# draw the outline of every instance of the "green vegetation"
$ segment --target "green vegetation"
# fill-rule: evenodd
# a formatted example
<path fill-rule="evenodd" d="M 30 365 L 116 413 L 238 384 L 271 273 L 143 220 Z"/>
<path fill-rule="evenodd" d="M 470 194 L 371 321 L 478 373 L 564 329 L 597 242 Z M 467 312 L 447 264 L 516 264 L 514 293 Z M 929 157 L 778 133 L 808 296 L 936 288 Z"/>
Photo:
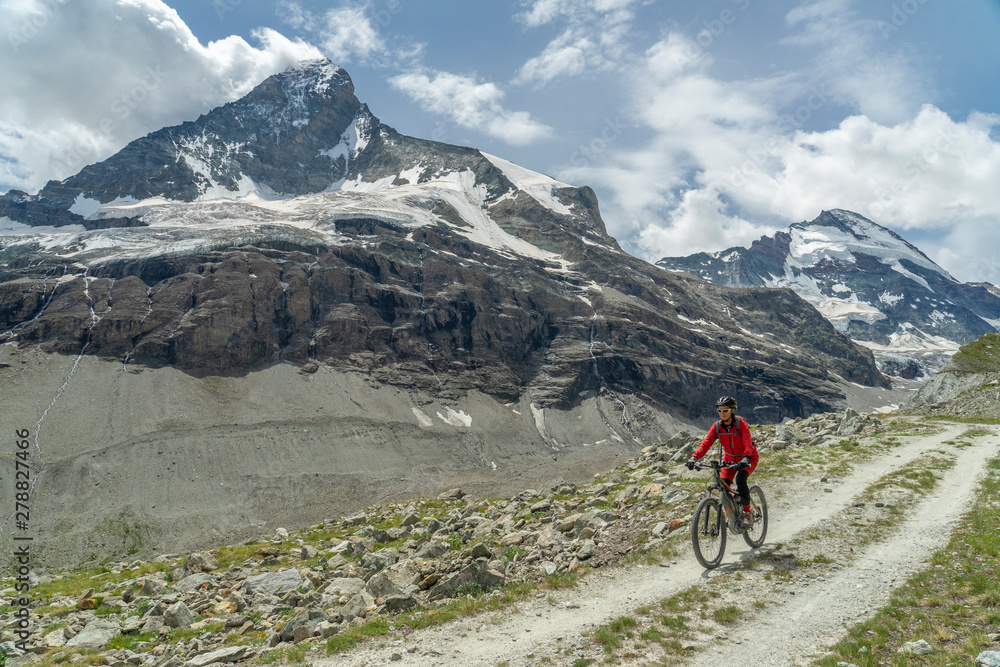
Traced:
<path fill-rule="evenodd" d="M 834 667 L 841 662 L 849 662 L 864 667 L 886 664 L 902 667 L 913 665 L 972 665 L 979 652 L 995 648 L 986 635 L 1000 624 L 1000 534 L 995 527 L 1000 524 L 1000 458 L 989 461 L 988 474 L 978 489 L 978 500 L 954 528 L 948 545 L 932 557 L 929 569 L 914 575 L 901 587 L 895 591 L 889 604 L 868 621 L 851 627 L 845 638 L 833 647 L 833 654 L 815 662 L 822 667 Z M 896 653 L 900 645 L 919 639 L 929 641 L 935 653 L 925 656 L 915 656 Z"/>
<path fill-rule="evenodd" d="M 988 333 L 977 340 L 962 346 L 953 357 L 947 369 L 963 372 L 984 373 L 991 373 L 1000 372 L 1000 334 L 994 333 Z"/>

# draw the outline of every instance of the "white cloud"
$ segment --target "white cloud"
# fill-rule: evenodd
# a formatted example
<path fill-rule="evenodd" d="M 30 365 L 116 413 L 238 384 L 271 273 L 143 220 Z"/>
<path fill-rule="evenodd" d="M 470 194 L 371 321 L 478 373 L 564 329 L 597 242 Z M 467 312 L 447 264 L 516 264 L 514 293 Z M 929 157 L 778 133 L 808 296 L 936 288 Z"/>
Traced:
<path fill-rule="evenodd" d="M 601 204 L 609 230 L 630 250 L 649 260 L 742 245 L 791 222 L 813 219 L 822 209 L 847 208 L 900 231 L 919 230 L 923 233 L 948 233 L 947 251 L 925 250 L 960 279 L 1000 281 L 997 260 L 971 262 L 983 247 L 974 233 L 1000 220 L 1000 143 L 993 138 L 1000 125 L 999 115 L 975 113 L 964 119 L 955 119 L 929 103 L 898 122 L 881 122 L 861 113 L 846 117 L 837 126 L 821 131 L 803 131 L 801 121 L 833 102 L 825 84 L 811 86 L 801 73 L 792 72 L 761 79 L 724 81 L 712 76 L 713 60 L 690 39 L 673 33 L 648 49 L 632 75 L 631 122 L 649 132 L 641 147 L 628 147 L 600 138 L 557 175 L 565 181 L 590 183 L 614 194 Z M 798 99 L 788 93 L 789 86 L 799 91 Z"/>
<path fill-rule="evenodd" d="M 513 145 L 526 145 L 549 137 L 552 132 L 551 128 L 531 118 L 530 113 L 509 111 L 502 106 L 503 91 L 492 82 L 479 82 L 473 77 L 438 71 L 433 73 L 433 78 L 424 72 L 412 72 L 391 78 L 390 83 L 427 111 L 447 116 L 462 127 L 477 130 Z"/>
<path fill-rule="evenodd" d="M 107 158 L 131 140 L 162 127 L 195 118 L 205 110 L 240 97 L 265 78 L 301 60 L 321 57 L 321 51 L 303 42 L 290 40 L 269 28 L 255 32 L 256 47 L 235 36 L 202 45 L 173 9 L 158 0 L 93 0 L 61 3 L 50 0 L 5 0 L 0 3 L 0 24 L 13 27 L 8 35 L 11 47 L 0 49 L 0 143 L 0 188 L 14 187 L 34 192 L 48 180 L 68 177 L 87 164 Z"/>
<path fill-rule="evenodd" d="M 630 58 L 629 34 L 635 6 L 642 4 L 646 0 L 533 0 L 526 3 L 527 10 L 516 16 L 527 28 L 536 28 L 562 21 L 568 24 L 546 47 L 539 55 L 528 59 L 518 72 L 515 83 L 540 87 L 558 78 L 577 76 L 591 70 L 618 68 Z"/>
<path fill-rule="evenodd" d="M 366 64 L 379 63 L 385 60 L 405 60 L 412 55 L 414 48 L 390 48 L 380 31 L 379 23 L 386 24 L 391 21 L 392 13 L 386 9 L 377 14 L 368 0 L 331 9 L 319 16 L 314 15 L 293 0 L 283 0 L 278 7 L 283 19 L 294 28 L 307 31 L 315 37 L 328 57 L 337 64 L 345 65 L 354 62 Z"/>

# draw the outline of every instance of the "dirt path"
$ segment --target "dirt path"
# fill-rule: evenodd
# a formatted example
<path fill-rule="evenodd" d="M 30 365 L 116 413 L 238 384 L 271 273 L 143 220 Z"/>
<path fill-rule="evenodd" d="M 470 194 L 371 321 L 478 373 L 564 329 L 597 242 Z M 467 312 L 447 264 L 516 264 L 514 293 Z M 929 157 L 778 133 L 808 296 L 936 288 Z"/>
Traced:
<path fill-rule="evenodd" d="M 536 665 L 540 656 L 547 656 L 552 664 L 570 664 L 584 652 L 580 633 L 708 579 L 728 576 L 726 565 L 708 574 L 687 554 L 668 566 L 632 566 L 598 571 L 581 581 L 579 586 L 520 604 L 518 609 L 463 619 L 380 645 L 373 642 L 346 655 L 310 660 L 318 666 L 434 665 L 491 666 L 506 662 L 512 667 Z M 721 645 L 708 636 L 700 639 L 708 648 L 692 655 L 691 665 L 794 665 L 840 635 L 844 623 L 857 620 L 882 604 L 888 592 L 945 540 L 943 529 L 961 513 L 984 461 L 1000 448 L 1000 435 L 978 438 L 974 447 L 960 451 L 958 461 L 938 487 L 888 541 L 873 545 L 846 567 L 819 581 L 809 581 L 799 595 L 790 595 L 749 622 L 728 630 Z M 771 501 L 767 544 L 788 543 L 795 535 L 837 514 L 874 480 L 967 430 L 966 426 L 950 426 L 938 434 L 916 438 L 881 457 L 856 466 L 850 477 L 835 483 L 832 495 L 808 479 L 785 487 L 782 496 Z M 741 540 L 730 538 L 724 563 L 734 563 L 749 550 Z M 759 481 L 766 488 L 766 476 Z"/>

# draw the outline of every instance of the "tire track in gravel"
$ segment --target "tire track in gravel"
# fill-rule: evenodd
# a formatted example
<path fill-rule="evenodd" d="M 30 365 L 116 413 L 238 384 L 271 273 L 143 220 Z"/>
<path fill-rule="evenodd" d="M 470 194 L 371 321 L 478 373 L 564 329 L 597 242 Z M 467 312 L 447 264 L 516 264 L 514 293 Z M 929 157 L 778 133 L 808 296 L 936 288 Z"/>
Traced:
<path fill-rule="evenodd" d="M 824 648 L 840 639 L 847 625 L 867 618 L 888 602 L 892 590 L 903 583 L 908 576 L 923 568 L 927 559 L 948 540 L 951 527 L 967 509 L 986 461 L 1000 450 L 1000 435 L 982 438 L 975 446 L 960 451 L 955 466 L 946 472 L 936 490 L 917 504 L 888 540 L 870 546 L 846 568 L 828 575 L 822 581 L 812 582 L 806 595 L 798 595 L 754 619 L 731 630 L 729 636 L 739 639 L 700 653 L 688 663 L 691 667 L 714 667 L 720 664 L 740 666 L 770 665 L 776 667 L 806 665 L 824 652 Z"/>
<path fill-rule="evenodd" d="M 380 665 L 490 667 L 507 660 L 512 667 L 535 664 L 527 655 L 537 653 L 544 654 L 579 643 L 582 631 L 660 600 L 710 578 L 725 576 L 724 571 L 705 572 L 690 552 L 688 531 L 683 528 L 684 554 L 669 568 L 635 565 L 595 572 L 580 582 L 579 587 L 546 594 L 544 599 L 532 599 L 518 604 L 517 611 L 510 609 L 452 621 L 443 625 L 414 632 L 404 641 L 396 640 L 379 647 L 372 641 L 344 655 L 310 658 L 316 667 L 374 667 Z M 966 431 L 967 425 L 946 426 L 940 433 L 915 438 L 874 459 L 856 465 L 850 476 L 835 483 L 835 493 L 829 494 L 805 479 L 784 485 L 784 494 L 775 501 L 768 496 L 770 518 L 766 546 L 788 541 L 799 532 L 832 517 L 851 503 L 853 498 L 881 476 Z M 751 551 L 738 536 L 730 536 L 723 564 L 738 561 L 741 554 Z M 973 456 L 985 457 L 982 445 L 965 451 L 960 460 Z M 759 662 L 732 662 L 736 665 L 780 665 L 769 658 Z M 972 474 L 963 468 L 964 481 L 971 485 Z M 757 481 L 768 491 L 766 474 Z M 719 656 L 713 653 L 712 665 L 718 664 Z M 786 618 L 782 632 L 786 631 L 790 616 Z M 753 636 L 762 637 L 761 631 L 754 631 Z M 550 597 L 558 604 L 548 603 Z"/>

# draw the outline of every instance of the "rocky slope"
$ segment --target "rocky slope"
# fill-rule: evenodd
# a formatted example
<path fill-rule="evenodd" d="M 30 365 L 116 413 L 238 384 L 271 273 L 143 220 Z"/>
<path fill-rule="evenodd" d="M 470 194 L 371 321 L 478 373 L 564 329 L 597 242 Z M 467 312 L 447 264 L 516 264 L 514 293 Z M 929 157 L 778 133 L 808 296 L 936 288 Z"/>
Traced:
<path fill-rule="evenodd" d="M 687 541 L 689 515 L 698 499 L 679 479 L 705 476 L 680 466 L 700 440 L 700 433 L 681 432 L 581 486 L 557 478 L 506 498 L 476 499 L 455 488 L 438 496 L 372 506 L 352 516 L 332 518 L 293 534 L 279 527 L 269 539 L 182 555 L 163 555 L 148 561 L 132 558 L 111 561 L 97 572 L 68 571 L 35 576 L 25 638 L 7 629 L 0 638 L 0 645 L 19 667 L 41 660 L 62 665 L 77 653 L 89 652 L 88 661 L 174 667 L 237 662 L 257 655 L 270 663 L 294 645 L 318 647 L 347 630 L 381 618 L 402 628 L 401 612 L 438 608 L 467 595 L 514 595 L 586 565 L 593 571 L 642 553 L 660 553 L 675 540 Z M 756 429 L 755 437 L 763 453 L 782 450 L 795 457 L 812 445 L 832 439 L 866 436 L 883 430 L 879 419 L 851 412 L 815 415 L 781 427 Z M 0 616 L 8 627 L 17 613 L 7 609 Z"/>
<path fill-rule="evenodd" d="M 658 265 L 669 270 L 688 272 L 714 284 L 741 287 L 782 287 L 791 289 L 815 306 L 839 330 L 875 352 L 884 371 L 907 378 L 919 377 L 942 367 L 958 347 L 1000 327 L 1000 299 L 993 285 L 961 283 L 926 257 L 921 251 L 891 231 L 847 210 L 824 211 L 814 221 L 792 224 L 788 231 L 757 240 L 749 247 L 659 260 Z"/>
<path fill-rule="evenodd" d="M 1000 404 L 1000 334 L 987 334 L 981 338 L 961 347 L 946 367 L 929 380 L 906 404 L 905 409 L 922 413 L 981 418 L 997 418 Z"/>
<path fill-rule="evenodd" d="M 277 524 L 302 525 L 329 511 L 472 480 L 484 491 L 518 483 L 516 475 L 587 476 L 595 467 L 667 436 L 688 420 L 709 418 L 717 394 L 735 394 L 753 422 L 778 421 L 846 404 L 845 385 L 887 386 L 871 355 L 843 336 L 791 290 L 729 289 L 657 269 L 624 253 L 606 231 L 591 189 L 571 187 L 479 151 L 406 137 L 380 122 L 355 96 L 347 72 L 324 60 L 271 77 L 243 99 L 135 141 L 114 156 L 36 194 L 5 195 L 0 244 L 0 379 L 18 391 L 0 396 L 0 407 L 31 431 L 37 469 L 35 499 L 51 559 L 88 558 L 141 540 L 143 549 L 187 547 Z"/>

